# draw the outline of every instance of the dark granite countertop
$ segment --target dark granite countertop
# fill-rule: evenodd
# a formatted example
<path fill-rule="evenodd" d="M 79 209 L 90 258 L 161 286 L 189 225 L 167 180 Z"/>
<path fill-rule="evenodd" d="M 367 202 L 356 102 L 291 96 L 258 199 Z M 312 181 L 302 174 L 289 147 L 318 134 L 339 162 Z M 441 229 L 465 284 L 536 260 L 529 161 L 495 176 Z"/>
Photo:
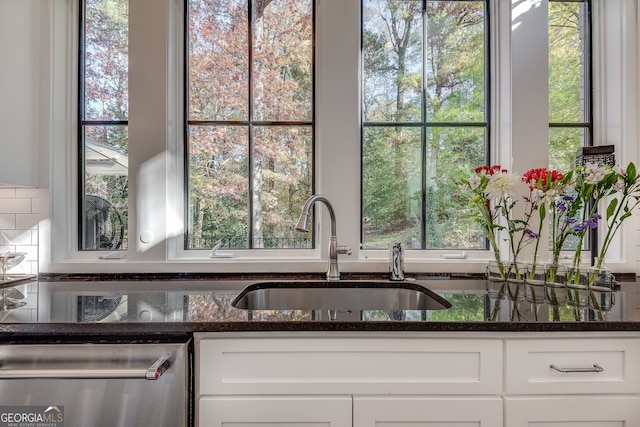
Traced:
<path fill-rule="evenodd" d="M 298 310 L 250 311 L 232 307 L 231 303 L 246 285 L 274 278 L 265 276 L 209 276 L 197 277 L 180 275 L 172 277 L 115 277 L 67 276 L 45 277 L 16 287 L 25 294 L 26 305 L 17 309 L 0 311 L 0 342 L 50 341 L 60 339 L 67 341 L 106 340 L 146 339 L 151 341 L 182 337 L 197 332 L 245 332 L 304 331 L 407 331 L 481 332 L 640 331 L 640 313 L 636 281 L 621 282 L 620 290 L 615 292 L 612 307 L 601 316 L 590 310 L 531 303 L 525 300 L 515 302 L 507 298 L 495 300 L 487 295 L 485 279 L 480 277 L 420 276 L 413 283 L 427 288 L 452 303 L 450 309 L 397 311 L 372 310 L 353 312 L 338 312 L 336 320 L 330 320 L 326 311 Z M 318 280 L 317 275 L 297 275 L 283 280 Z M 363 276 L 352 275 L 344 278 L 352 281 L 363 280 Z"/>

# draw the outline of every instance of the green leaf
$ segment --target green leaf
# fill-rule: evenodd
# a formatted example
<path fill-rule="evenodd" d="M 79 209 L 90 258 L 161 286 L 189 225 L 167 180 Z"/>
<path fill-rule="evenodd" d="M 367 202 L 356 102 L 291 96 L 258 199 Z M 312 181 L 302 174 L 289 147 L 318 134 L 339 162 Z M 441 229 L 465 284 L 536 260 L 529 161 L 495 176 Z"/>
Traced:
<path fill-rule="evenodd" d="M 607 208 L 606 215 L 607 213 L 607 220 L 614 214 L 618 203 L 618 199 L 614 198 L 615 199 L 612 199 Z"/>
<path fill-rule="evenodd" d="M 627 178 L 630 179 L 635 179 L 636 175 L 636 168 L 633 162 L 630 162 L 627 167 L 626 172 Z"/>

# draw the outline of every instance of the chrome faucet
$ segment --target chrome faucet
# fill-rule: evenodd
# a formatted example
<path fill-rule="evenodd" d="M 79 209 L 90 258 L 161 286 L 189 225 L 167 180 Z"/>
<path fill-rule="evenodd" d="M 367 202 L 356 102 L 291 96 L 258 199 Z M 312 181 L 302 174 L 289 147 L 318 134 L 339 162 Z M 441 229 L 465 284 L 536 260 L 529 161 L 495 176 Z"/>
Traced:
<path fill-rule="evenodd" d="M 337 240 L 337 232 L 335 212 L 329 200 L 319 194 L 314 194 L 305 201 L 302 211 L 295 228 L 299 231 L 304 232 L 308 232 L 308 223 L 312 208 L 315 202 L 320 201 L 326 206 L 329 212 L 331 221 L 329 244 L 329 261 L 327 273 L 327 280 L 332 281 L 337 281 L 341 278 L 338 266 L 338 254 L 342 254 L 351 255 L 351 249 L 347 246 L 338 245 Z"/>

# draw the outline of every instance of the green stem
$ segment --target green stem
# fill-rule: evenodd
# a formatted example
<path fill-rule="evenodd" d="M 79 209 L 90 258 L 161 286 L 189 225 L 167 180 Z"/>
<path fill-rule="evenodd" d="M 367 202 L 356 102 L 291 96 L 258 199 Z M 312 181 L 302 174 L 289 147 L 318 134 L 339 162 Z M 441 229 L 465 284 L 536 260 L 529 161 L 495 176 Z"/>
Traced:
<path fill-rule="evenodd" d="M 621 211 L 624 210 L 629 196 L 627 193 L 624 193 L 617 206 L 613 216 L 612 217 L 613 219 L 609 228 L 608 226 L 607 232 L 603 241 L 598 257 L 598 264 L 596 267 L 600 268 L 613 238 L 623 221 L 617 221 Z M 636 199 L 636 201 L 631 208 L 628 208 L 627 211 L 630 212 L 640 203 L 640 199 Z M 605 220 L 609 223 L 609 217 Z"/>

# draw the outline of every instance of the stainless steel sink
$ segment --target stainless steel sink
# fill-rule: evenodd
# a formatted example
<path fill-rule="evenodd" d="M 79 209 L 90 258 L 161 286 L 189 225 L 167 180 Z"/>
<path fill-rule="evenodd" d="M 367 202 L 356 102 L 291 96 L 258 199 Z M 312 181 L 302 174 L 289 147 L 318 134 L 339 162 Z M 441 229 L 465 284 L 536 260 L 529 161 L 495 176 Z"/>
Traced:
<path fill-rule="evenodd" d="M 451 304 L 439 295 L 416 283 L 408 282 L 376 281 L 339 281 L 335 282 L 321 281 L 279 281 L 275 282 L 260 282 L 247 286 L 235 299 L 232 303 L 235 308 L 250 310 L 328 310 L 347 311 L 382 310 L 437 310 L 450 308 Z"/>

